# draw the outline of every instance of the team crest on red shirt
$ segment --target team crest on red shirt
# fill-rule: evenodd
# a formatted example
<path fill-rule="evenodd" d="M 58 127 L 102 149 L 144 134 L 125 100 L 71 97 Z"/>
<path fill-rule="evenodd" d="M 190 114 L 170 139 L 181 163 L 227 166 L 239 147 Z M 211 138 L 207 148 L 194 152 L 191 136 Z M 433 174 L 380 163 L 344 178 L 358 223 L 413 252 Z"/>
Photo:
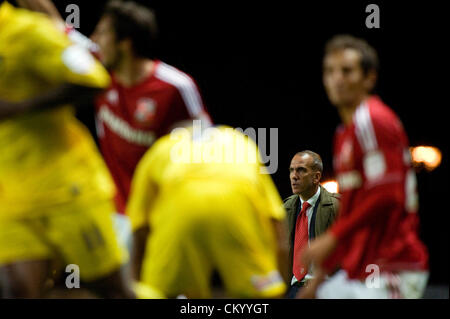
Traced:
<path fill-rule="evenodd" d="M 154 119 L 156 112 L 156 103 L 153 99 L 149 98 L 142 98 L 137 101 L 137 105 L 134 116 L 137 121 L 143 124 L 147 124 L 151 123 Z"/>
<path fill-rule="evenodd" d="M 352 168 L 353 166 L 353 145 L 352 140 L 347 138 L 343 143 L 341 148 L 340 157 L 340 166 L 347 168 Z"/>
<path fill-rule="evenodd" d="M 113 90 L 109 90 L 106 94 L 106 98 L 108 102 L 112 105 L 117 105 L 118 101 L 118 92 L 116 90 L 112 89 Z"/>

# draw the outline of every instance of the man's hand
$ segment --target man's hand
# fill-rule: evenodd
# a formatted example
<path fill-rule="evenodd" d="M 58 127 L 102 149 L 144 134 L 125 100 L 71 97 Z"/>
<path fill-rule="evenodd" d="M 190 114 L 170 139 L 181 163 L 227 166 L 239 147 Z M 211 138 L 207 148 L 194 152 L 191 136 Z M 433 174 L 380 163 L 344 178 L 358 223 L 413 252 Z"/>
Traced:
<path fill-rule="evenodd" d="M 300 289 L 295 298 L 298 299 L 315 299 L 316 297 L 316 291 L 318 286 L 319 285 L 314 283 L 315 279 L 311 280 L 310 284 Z"/>
<path fill-rule="evenodd" d="M 308 282 L 306 286 L 299 290 L 298 295 L 297 293 L 296 299 L 312 299 L 316 298 L 316 292 L 319 285 L 325 280 L 326 274 L 320 267 L 317 267 L 314 272 L 314 278 Z"/>
<path fill-rule="evenodd" d="M 322 265 L 325 260 L 334 250 L 336 248 L 337 242 L 336 238 L 329 232 L 327 232 L 311 242 L 310 246 L 305 248 L 301 256 L 302 263 L 305 265 L 313 264 L 319 267 Z"/>

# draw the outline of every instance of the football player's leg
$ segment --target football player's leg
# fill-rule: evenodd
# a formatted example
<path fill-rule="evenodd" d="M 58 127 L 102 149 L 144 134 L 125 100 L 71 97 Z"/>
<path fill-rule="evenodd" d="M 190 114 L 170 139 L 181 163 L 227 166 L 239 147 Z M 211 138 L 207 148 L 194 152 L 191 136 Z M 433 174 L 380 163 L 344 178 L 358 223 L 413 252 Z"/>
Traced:
<path fill-rule="evenodd" d="M 113 207 L 110 201 L 106 200 L 88 203 L 74 203 L 66 207 L 52 216 L 48 234 L 66 265 L 72 264 L 79 272 L 80 279 L 84 288 L 91 289 L 101 297 L 110 298 L 134 298 L 130 280 L 129 271 L 124 267 L 128 260 L 128 254 L 125 248 L 118 241 L 113 224 Z"/>
<path fill-rule="evenodd" d="M 44 290 L 44 283 L 49 274 L 50 260 L 52 256 L 50 251 L 43 241 L 39 228 L 44 219 L 13 219 L 0 221 L 0 278 L 1 296 L 5 298 L 40 298 Z"/>
<path fill-rule="evenodd" d="M 112 273 L 105 276 L 99 279 L 84 283 L 85 288 L 89 289 L 97 294 L 101 297 L 105 298 L 122 299 L 132 299 L 137 297 L 133 290 L 131 285 L 131 281 L 126 269 L 127 268 L 121 267 Z"/>
<path fill-rule="evenodd" d="M 275 235 L 268 234 L 273 230 L 269 219 L 264 223 L 264 216 L 260 216 L 242 194 L 232 194 L 228 197 L 223 194 L 223 202 L 216 202 L 214 207 L 220 207 L 223 213 L 217 213 L 209 227 L 210 243 L 210 251 L 213 256 L 213 261 L 218 270 L 229 295 L 235 298 L 278 298 L 283 296 L 286 286 L 277 267 L 277 257 Z"/>
<path fill-rule="evenodd" d="M 194 205 L 199 194 L 190 193 L 187 189 L 177 194 L 173 193 L 170 201 L 159 201 L 158 207 L 153 208 L 158 215 L 158 223 L 154 225 L 146 246 L 146 250 L 142 266 L 141 277 L 142 282 L 155 288 L 169 298 L 174 298 L 181 294 L 191 298 L 211 298 L 210 279 L 212 269 L 210 257 L 205 252 L 206 243 L 203 235 L 208 224 L 205 220 L 208 214 L 203 214 Z"/>
<path fill-rule="evenodd" d="M 50 261 L 48 260 L 31 260 L 27 261 L 22 261 L 0 266 L 0 278 L 2 289 L 2 298 L 41 298 L 44 293 L 44 284 L 48 274 Z"/>

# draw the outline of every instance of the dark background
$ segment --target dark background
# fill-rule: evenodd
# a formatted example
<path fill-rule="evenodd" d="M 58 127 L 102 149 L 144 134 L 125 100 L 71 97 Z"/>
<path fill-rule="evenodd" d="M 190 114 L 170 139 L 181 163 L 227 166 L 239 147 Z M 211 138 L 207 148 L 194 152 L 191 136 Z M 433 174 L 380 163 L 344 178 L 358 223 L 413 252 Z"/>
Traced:
<path fill-rule="evenodd" d="M 434 284 L 448 284 L 449 254 L 447 217 L 449 213 L 446 197 L 449 189 L 447 129 L 449 125 L 444 112 L 449 103 L 444 97 L 448 90 L 446 77 L 448 61 L 442 42 L 446 39 L 443 35 L 444 10 L 438 2 L 423 2 L 419 5 L 408 1 L 319 1 L 312 3 L 293 1 L 276 1 L 271 3 L 227 1 L 190 1 L 178 2 L 166 1 L 136 1 L 154 7 L 158 18 L 161 42 L 160 59 L 192 75 L 198 84 L 215 123 L 244 128 L 278 128 L 279 136 L 278 170 L 272 176 L 283 198 L 291 194 L 288 171 L 290 160 L 297 150 L 311 149 L 322 155 L 325 167 L 324 179 L 332 178 L 332 138 L 339 119 L 336 111 L 328 102 L 321 81 L 321 67 L 324 43 L 332 36 L 339 33 L 348 33 L 365 38 L 378 50 L 381 68 L 376 92 L 401 118 L 410 139 L 410 145 L 434 145 L 443 152 L 443 163 L 433 172 L 418 169 L 419 193 L 420 197 L 421 237 L 429 248 L 431 272 L 430 282 Z M 79 4 L 81 15 L 80 31 L 87 35 L 91 33 L 100 16 L 105 1 L 55 0 L 63 17 L 67 16 L 65 9 L 69 3 Z M 380 6 L 381 29 L 366 29 L 365 22 L 367 15 L 365 8 L 371 2 Z M 93 131 L 93 117 L 92 108 L 79 112 L 79 117 Z"/>

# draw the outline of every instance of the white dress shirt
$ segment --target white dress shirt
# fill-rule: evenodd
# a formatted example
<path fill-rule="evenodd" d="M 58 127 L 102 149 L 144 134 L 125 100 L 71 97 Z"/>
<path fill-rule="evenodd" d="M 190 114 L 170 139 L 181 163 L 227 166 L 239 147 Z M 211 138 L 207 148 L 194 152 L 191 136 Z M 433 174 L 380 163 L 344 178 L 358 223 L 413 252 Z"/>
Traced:
<path fill-rule="evenodd" d="M 307 201 L 310 205 L 306 211 L 306 213 L 308 220 L 308 245 L 309 243 L 309 238 L 310 238 L 309 234 L 311 219 L 318 199 L 320 195 L 320 187 L 318 187 L 317 193 L 307 200 Z M 305 279 L 307 280 L 312 279 L 312 264 L 311 267 L 308 267 L 308 274 L 306 274 Z M 291 281 L 291 285 L 298 281 L 294 274 Z M 304 200 L 303 201 L 299 195 L 300 199 L 300 204 L 302 208 Z"/>

